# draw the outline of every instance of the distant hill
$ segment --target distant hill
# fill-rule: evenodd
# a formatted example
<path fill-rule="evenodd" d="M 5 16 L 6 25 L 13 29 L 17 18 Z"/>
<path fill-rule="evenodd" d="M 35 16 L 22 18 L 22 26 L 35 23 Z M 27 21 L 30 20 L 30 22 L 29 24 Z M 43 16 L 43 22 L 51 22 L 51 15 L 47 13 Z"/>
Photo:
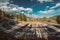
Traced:
<path fill-rule="evenodd" d="M 15 14 L 8 12 L 0 10 L 0 18 L 7 19 L 16 19 L 18 21 L 46 21 L 55 23 L 59 23 L 60 25 L 60 15 L 57 15 L 49 18 L 45 17 L 41 18 L 34 18 L 28 17 L 23 13 Z"/>
<path fill-rule="evenodd" d="M 55 15 L 57 16 L 50 17 L 55 20 L 56 20 L 56 22 L 60 24 L 60 15 Z"/>

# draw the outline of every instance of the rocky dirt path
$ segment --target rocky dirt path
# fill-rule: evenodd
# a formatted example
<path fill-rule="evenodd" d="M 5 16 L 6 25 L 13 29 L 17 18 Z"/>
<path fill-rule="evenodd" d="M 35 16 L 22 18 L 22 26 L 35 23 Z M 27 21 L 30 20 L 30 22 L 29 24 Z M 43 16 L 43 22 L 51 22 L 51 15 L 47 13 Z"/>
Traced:
<path fill-rule="evenodd" d="M 6 33 L 10 33 L 16 37 L 16 38 L 21 37 L 25 36 L 24 35 L 28 36 L 26 35 L 32 35 L 30 36 L 34 35 L 38 37 L 39 38 L 46 38 L 44 39 L 48 40 L 48 36 L 51 35 L 58 37 L 60 37 L 59 34 L 60 36 L 59 32 L 60 34 L 60 27 L 59 29 L 57 25 L 57 27 L 53 25 L 48 23 L 38 22 L 20 22 L 20 23 L 10 27 L 12 28 L 10 29 L 5 29 L 3 26 L 2 29 L 4 29 Z M 1 24 L 0 23 L 0 25 L 1 25 Z M 31 36 L 31 38 L 32 38 L 32 37 Z"/>

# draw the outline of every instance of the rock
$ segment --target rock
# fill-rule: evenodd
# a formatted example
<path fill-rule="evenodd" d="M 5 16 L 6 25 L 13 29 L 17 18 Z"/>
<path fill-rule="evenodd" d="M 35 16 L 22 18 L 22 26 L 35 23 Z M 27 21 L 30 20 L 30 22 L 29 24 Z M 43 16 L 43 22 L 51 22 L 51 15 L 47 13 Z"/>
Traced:
<path fill-rule="evenodd" d="M 4 23 L 3 22 L 2 27 L 8 29 L 6 30 L 13 28 L 7 23 L 8 22 Z"/>

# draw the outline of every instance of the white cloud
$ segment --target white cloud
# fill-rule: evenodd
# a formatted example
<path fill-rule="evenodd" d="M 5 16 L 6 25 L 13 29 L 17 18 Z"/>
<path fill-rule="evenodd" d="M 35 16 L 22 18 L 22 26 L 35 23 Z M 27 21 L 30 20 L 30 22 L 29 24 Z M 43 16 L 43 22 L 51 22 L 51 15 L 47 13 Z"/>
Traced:
<path fill-rule="evenodd" d="M 25 12 L 22 11 L 21 13 L 23 14 Z"/>
<path fill-rule="evenodd" d="M 28 13 L 32 12 L 34 10 L 32 8 L 28 8 L 20 7 L 19 6 L 14 4 L 10 4 L 9 3 L 9 0 L 0 0 L 0 8 L 1 10 L 4 9 L 4 11 L 18 11 L 18 12 L 22 11 L 26 11 Z M 7 4 L 9 4 L 9 5 L 7 7 Z"/>
<path fill-rule="evenodd" d="M 4 11 L 14 11 L 19 10 L 15 7 L 17 7 L 17 5 L 11 4 L 10 3 L 8 7 L 6 3 L 6 6 L 3 2 L 3 6 L 1 2 L 0 9 L 3 10 L 4 8 Z"/>
<path fill-rule="evenodd" d="M 11 8 L 7 6 L 2 6 L 0 7 L 1 9 L 6 8 Z"/>
<path fill-rule="evenodd" d="M 26 11 L 28 11 L 32 12 L 33 10 L 30 8 L 26 8 Z"/>
<path fill-rule="evenodd" d="M 8 2 L 4 2 L 6 3 L 0 3 L 0 6 L 4 6 L 10 3 Z"/>
<path fill-rule="evenodd" d="M 26 10 L 25 9 L 24 7 L 18 7 L 18 9 L 22 10 Z"/>
<path fill-rule="evenodd" d="M 33 11 L 32 8 L 26 8 L 26 12 L 27 10 L 29 14 L 31 12 Z"/>
<path fill-rule="evenodd" d="M 20 7 L 17 5 L 13 4 L 9 4 L 8 6 L 3 3 L 5 5 L 2 5 L 1 4 L 0 9 L 4 9 L 6 11 L 16 11 L 18 12 L 23 11 L 27 11 L 25 12 L 30 13 L 34 10 L 32 8 L 28 8 Z"/>
<path fill-rule="evenodd" d="M 23 10 L 32 12 L 33 11 L 32 8 L 29 8 L 19 7 L 20 10 Z"/>
<path fill-rule="evenodd" d="M 47 10 L 45 11 L 39 11 L 39 13 L 47 14 L 52 13 L 56 10 Z"/>
<path fill-rule="evenodd" d="M 44 1 L 47 2 L 53 2 L 53 0 L 36 0 L 39 2 L 43 3 Z"/>
<path fill-rule="evenodd" d="M 49 6 L 46 6 L 46 8 L 49 8 Z"/>
<path fill-rule="evenodd" d="M 4 11 L 8 11 L 12 8 L 11 7 L 4 5 L 5 6 L 0 6 L 0 9 Z"/>
<path fill-rule="evenodd" d="M 33 10 L 34 9 L 30 8 L 18 7 L 19 10 L 23 10 L 28 12 L 29 13 L 33 11 Z"/>
<path fill-rule="evenodd" d="M 6 5 L 9 4 L 9 0 L 0 0 L 0 6 Z"/>
<path fill-rule="evenodd" d="M 9 0 L 0 0 L 0 9 L 3 10 L 3 8 L 5 12 L 5 10 L 8 11 L 7 9 L 11 8 L 6 5 L 9 4 Z"/>
<path fill-rule="evenodd" d="M 9 0 L 0 0 L 0 9 L 3 10 L 4 8 L 4 11 L 17 11 L 19 13 L 21 11 L 26 11 L 28 13 L 32 12 L 34 10 L 31 8 L 26 8 L 17 6 L 19 5 L 11 4 L 10 5 Z M 6 5 L 9 4 L 8 6 Z M 12 0 L 11 2 L 13 2 Z"/>
<path fill-rule="evenodd" d="M 50 8 L 50 9 L 54 9 L 55 8 L 60 7 L 60 3 L 57 3 L 56 5 Z"/>
<path fill-rule="evenodd" d="M 16 8 L 11 9 L 14 11 L 15 11 L 19 10 Z"/>

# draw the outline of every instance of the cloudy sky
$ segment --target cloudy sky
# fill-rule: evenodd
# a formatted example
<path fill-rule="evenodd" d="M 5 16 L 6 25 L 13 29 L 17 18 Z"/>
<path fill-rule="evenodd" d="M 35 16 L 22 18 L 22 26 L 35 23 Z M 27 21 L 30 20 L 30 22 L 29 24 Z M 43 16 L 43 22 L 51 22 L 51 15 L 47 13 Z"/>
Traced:
<path fill-rule="evenodd" d="M 60 14 L 60 0 L 0 0 L 0 9 L 2 9 L 3 11 L 3 8 L 5 12 L 6 11 L 11 12 L 15 14 L 23 13 L 28 16 L 33 17 L 49 17 L 53 16 L 58 15 Z"/>

